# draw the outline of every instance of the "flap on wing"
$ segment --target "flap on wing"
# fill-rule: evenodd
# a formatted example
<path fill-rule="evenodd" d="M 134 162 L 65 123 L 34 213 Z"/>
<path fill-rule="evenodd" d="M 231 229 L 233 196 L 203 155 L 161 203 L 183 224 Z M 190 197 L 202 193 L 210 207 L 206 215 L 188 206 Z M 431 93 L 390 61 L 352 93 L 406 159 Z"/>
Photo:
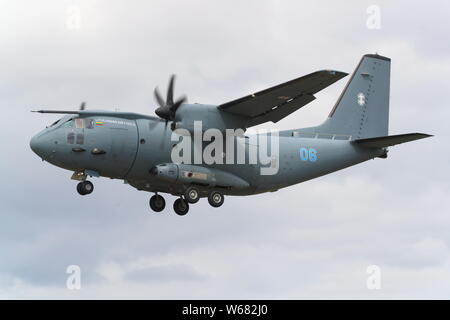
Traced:
<path fill-rule="evenodd" d="M 316 99 L 313 95 L 306 94 L 299 97 L 281 105 L 282 106 L 277 106 L 262 114 L 255 117 L 251 118 L 247 125 L 248 127 L 253 126 L 270 121 L 275 123 L 307 104 Z"/>
<path fill-rule="evenodd" d="M 244 97 L 221 105 L 218 108 L 224 111 L 252 118 L 259 118 L 259 120 L 252 122 L 262 123 L 268 121 L 276 122 L 315 99 L 313 94 L 327 87 L 347 75 L 347 73 L 329 70 L 325 70 L 315 72 L 279 85 L 264 90 Z"/>

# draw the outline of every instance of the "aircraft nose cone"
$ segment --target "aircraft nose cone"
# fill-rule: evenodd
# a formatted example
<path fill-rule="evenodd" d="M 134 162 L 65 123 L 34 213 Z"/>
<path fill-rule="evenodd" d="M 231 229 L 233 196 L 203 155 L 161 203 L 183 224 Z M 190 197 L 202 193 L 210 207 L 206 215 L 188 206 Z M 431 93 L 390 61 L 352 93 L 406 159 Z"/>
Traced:
<path fill-rule="evenodd" d="M 30 147 L 33 151 L 35 153 L 42 158 L 43 158 L 45 151 L 45 144 L 42 138 L 39 137 L 39 135 L 36 135 L 32 137 L 30 141 Z"/>

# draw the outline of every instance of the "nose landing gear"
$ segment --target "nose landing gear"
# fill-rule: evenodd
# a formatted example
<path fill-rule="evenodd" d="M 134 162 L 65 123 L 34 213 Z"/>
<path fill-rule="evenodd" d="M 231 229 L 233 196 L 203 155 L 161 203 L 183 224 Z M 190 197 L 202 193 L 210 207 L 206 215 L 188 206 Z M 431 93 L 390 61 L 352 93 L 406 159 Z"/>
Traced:
<path fill-rule="evenodd" d="M 87 195 L 93 192 L 94 188 L 94 186 L 90 181 L 86 180 L 85 181 L 79 182 L 77 186 L 77 192 L 81 195 Z"/>

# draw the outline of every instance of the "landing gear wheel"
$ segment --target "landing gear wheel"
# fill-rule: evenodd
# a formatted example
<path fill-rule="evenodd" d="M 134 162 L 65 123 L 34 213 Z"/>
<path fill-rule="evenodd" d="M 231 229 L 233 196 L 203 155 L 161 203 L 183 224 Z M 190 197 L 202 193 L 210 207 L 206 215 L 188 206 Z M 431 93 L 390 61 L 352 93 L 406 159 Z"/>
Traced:
<path fill-rule="evenodd" d="M 173 207 L 176 214 L 183 216 L 187 214 L 189 210 L 189 205 L 187 201 L 182 198 L 178 198 L 174 203 Z"/>
<path fill-rule="evenodd" d="M 199 201 L 200 197 L 200 194 L 197 188 L 193 187 L 189 187 L 186 191 L 184 196 L 187 202 L 193 204 Z"/>
<path fill-rule="evenodd" d="M 150 199 L 149 203 L 152 210 L 156 212 L 161 212 L 165 207 L 165 201 L 163 197 L 157 194 L 154 194 Z"/>
<path fill-rule="evenodd" d="M 83 182 L 79 182 L 77 185 L 77 191 L 80 195 L 84 195 L 82 188 L 82 186 Z"/>
<path fill-rule="evenodd" d="M 208 197 L 208 201 L 211 206 L 216 208 L 221 206 L 224 202 L 224 195 L 221 193 L 217 191 L 213 191 L 209 193 Z"/>
<path fill-rule="evenodd" d="M 87 195 L 93 192 L 94 188 L 93 184 L 89 181 L 85 180 L 87 181 L 85 181 L 78 183 L 77 188 L 77 192 L 81 195 Z"/>

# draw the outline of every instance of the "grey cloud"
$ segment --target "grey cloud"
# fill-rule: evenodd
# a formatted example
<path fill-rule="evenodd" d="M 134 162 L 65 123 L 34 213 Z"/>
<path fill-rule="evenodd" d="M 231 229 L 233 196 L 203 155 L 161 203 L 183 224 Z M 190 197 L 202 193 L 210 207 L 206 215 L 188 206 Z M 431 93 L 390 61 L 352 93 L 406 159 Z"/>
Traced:
<path fill-rule="evenodd" d="M 126 273 L 125 279 L 128 280 L 141 283 L 156 282 L 161 282 L 166 283 L 174 281 L 201 281 L 206 280 L 206 277 L 202 275 L 197 273 L 193 268 L 187 265 L 175 264 L 176 265 L 160 266 L 152 266 L 138 269 L 130 271 Z"/>

